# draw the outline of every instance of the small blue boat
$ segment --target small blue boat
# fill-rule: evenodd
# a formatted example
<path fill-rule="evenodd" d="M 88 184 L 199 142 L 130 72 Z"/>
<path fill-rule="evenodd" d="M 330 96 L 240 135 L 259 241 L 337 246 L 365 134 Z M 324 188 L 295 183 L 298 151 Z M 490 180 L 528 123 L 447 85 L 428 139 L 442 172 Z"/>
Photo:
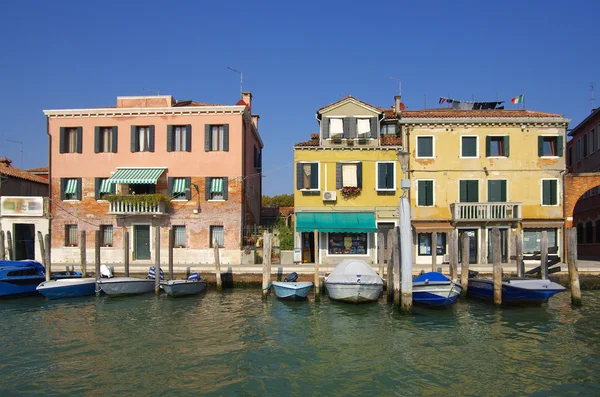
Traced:
<path fill-rule="evenodd" d="M 550 280 L 519 278 L 504 278 L 502 281 L 502 303 L 509 305 L 539 305 L 549 300 L 549 298 L 558 293 L 566 290 L 566 288 Z M 478 298 L 488 300 L 493 300 L 494 296 L 493 283 L 493 279 L 489 278 L 469 278 L 468 283 L 467 295 Z"/>
<path fill-rule="evenodd" d="M 295 300 L 299 300 L 306 299 L 309 292 L 313 285 L 313 282 L 296 282 L 298 275 L 294 272 L 289 275 L 285 278 L 284 282 L 272 282 L 271 284 L 275 290 L 275 294 L 278 298 L 282 299 Z"/>
<path fill-rule="evenodd" d="M 21 295 L 36 294 L 36 288 L 41 282 L 45 281 L 45 268 L 38 262 L 31 260 L 26 260 L 22 261 L 0 261 L 0 297 L 12 297 Z"/>
<path fill-rule="evenodd" d="M 413 282 L 413 303 L 416 305 L 431 307 L 445 307 L 450 305 L 456 301 L 462 290 L 462 286 L 449 279 L 443 274 L 436 272 L 428 272 L 416 278 Z"/>
<path fill-rule="evenodd" d="M 95 278 L 63 278 L 61 279 L 46 281 L 37 286 L 37 291 L 48 299 L 55 299 L 76 297 L 94 295 L 96 291 L 96 282 Z"/>

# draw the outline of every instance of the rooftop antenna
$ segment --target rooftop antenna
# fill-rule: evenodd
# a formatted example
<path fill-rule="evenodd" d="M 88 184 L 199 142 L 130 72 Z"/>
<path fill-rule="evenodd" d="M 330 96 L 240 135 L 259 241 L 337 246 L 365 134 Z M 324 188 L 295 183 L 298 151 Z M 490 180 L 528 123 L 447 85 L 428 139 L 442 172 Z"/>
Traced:
<path fill-rule="evenodd" d="M 240 98 L 242 97 L 243 93 L 243 73 L 240 71 L 235 69 L 228 66 L 226 68 L 236 73 L 240 74 Z"/>
<path fill-rule="evenodd" d="M 8 142 L 16 143 L 20 144 L 20 168 L 24 167 L 23 166 L 23 142 L 21 141 L 19 141 L 7 139 Z"/>
<path fill-rule="evenodd" d="M 402 94 L 402 86 L 401 79 L 399 78 L 393 77 L 389 77 L 390 80 L 393 80 L 398 82 L 398 95 L 401 96 Z"/>
<path fill-rule="evenodd" d="M 593 81 L 590 85 L 590 104 L 592 111 L 594 108 L 594 103 L 595 99 L 594 97 L 595 85 Z"/>

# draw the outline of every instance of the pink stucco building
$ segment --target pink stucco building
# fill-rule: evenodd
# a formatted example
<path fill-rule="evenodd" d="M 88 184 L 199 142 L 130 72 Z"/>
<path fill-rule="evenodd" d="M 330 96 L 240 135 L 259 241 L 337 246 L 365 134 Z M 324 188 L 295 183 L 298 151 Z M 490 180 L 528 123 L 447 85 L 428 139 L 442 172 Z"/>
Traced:
<path fill-rule="evenodd" d="M 116 106 L 88 109 L 46 110 L 49 147 L 51 213 L 52 259 L 53 264 L 76 264 L 80 262 L 81 231 L 85 231 L 89 262 L 93 260 L 94 232 L 99 230 L 101 238 L 101 262 L 118 266 L 124 262 L 125 253 L 124 232 L 129 231 L 129 249 L 127 253 L 132 267 L 145 268 L 154 261 L 155 231 L 160 229 L 161 247 L 161 261 L 167 261 L 168 229 L 174 229 L 174 262 L 177 266 L 214 262 L 214 241 L 220 246 L 222 263 L 240 263 L 243 229 L 260 222 L 262 143 L 258 130 L 258 116 L 251 113 L 252 95 L 244 92 L 242 99 L 234 105 L 214 105 L 189 101 L 177 101 L 172 96 L 118 97 Z"/>

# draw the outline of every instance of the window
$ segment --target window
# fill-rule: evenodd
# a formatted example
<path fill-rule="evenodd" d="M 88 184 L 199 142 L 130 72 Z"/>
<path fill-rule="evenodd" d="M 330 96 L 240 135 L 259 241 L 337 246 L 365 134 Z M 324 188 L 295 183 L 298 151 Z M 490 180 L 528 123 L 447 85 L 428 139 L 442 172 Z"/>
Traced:
<path fill-rule="evenodd" d="M 478 137 L 474 136 L 461 136 L 461 157 L 478 157 Z"/>
<path fill-rule="evenodd" d="M 210 226 L 210 238 L 211 236 L 210 247 L 214 249 L 214 247 L 215 240 L 219 248 L 224 246 L 224 231 L 223 226 Z"/>
<path fill-rule="evenodd" d="M 82 127 L 61 127 L 60 130 L 59 144 L 60 148 L 60 153 L 82 153 Z"/>
<path fill-rule="evenodd" d="M 589 135 L 590 147 L 590 154 L 595 152 L 596 151 L 595 142 L 595 136 L 594 129 L 592 129 Z"/>
<path fill-rule="evenodd" d="M 507 202 L 507 180 L 488 180 L 488 202 Z"/>
<path fill-rule="evenodd" d="M 94 138 L 94 149 L 95 153 L 109 153 L 111 152 L 116 153 L 117 151 L 118 129 L 115 125 L 114 127 L 95 127 Z"/>
<path fill-rule="evenodd" d="M 344 233 L 329 233 L 328 238 L 328 253 L 331 255 L 367 255 L 368 249 L 368 237 L 367 233 L 354 233 L 350 234 Z"/>
<path fill-rule="evenodd" d="M 542 205 L 551 205 L 553 206 L 558 205 L 558 179 L 546 179 L 542 181 Z"/>
<path fill-rule="evenodd" d="M 258 170 L 261 170 L 262 168 L 262 153 L 260 149 L 256 146 L 254 146 L 254 168 Z"/>
<path fill-rule="evenodd" d="M 191 189 L 190 191 L 191 184 L 191 178 L 187 177 L 174 178 L 168 177 L 168 194 L 172 199 L 176 199 L 191 200 Z"/>
<path fill-rule="evenodd" d="M 486 157 L 509 157 L 509 136 L 486 136 Z"/>
<path fill-rule="evenodd" d="M 109 178 L 95 178 L 95 200 L 105 200 L 107 195 L 115 194 L 116 190 L 116 185 L 112 183 L 109 183 Z"/>
<path fill-rule="evenodd" d="M 576 160 L 577 162 L 581 161 L 581 140 L 577 140 L 576 145 Z"/>
<path fill-rule="evenodd" d="M 112 247 L 113 245 L 113 226 L 111 225 L 100 225 L 101 245 L 101 246 L 106 247 Z"/>
<path fill-rule="evenodd" d="M 156 185 L 154 184 L 130 184 L 128 190 L 129 194 L 135 195 L 148 194 L 155 194 L 156 192 Z"/>
<path fill-rule="evenodd" d="M 548 252 L 551 254 L 558 254 L 557 237 L 557 229 L 524 229 L 523 234 L 523 254 L 539 254 L 541 251 L 541 236 L 543 231 L 547 231 L 548 241 Z M 578 228 L 579 231 L 579 225 Z"/>
<path fill-rule="evenodd" d="M 392 124 L 382 124 L 380 129 L 380 133 L 383 135 L 395 135 L 396 133 L 396 124 L 394 123 Z"/>
<path fill-rule="evenodd" d="M 297 190 L 319 190 L 319 163 L 297 163 Z"/>
<path fill-rule="evenodd" d="M 332 118 L 327 120 L 329 120 L 329 134 L 331 139 L 341 138 L 344 134 L 344 126 L 343 119 L 341 118 Z"/>
<path fill-rule="evenodd" d="M 577 226 L 577 240 L 578 244 L 582 244 L 584 241 L 584 225 L 581 223 L 580 222 Z"/>
<path fill-rule="evenodd" d="M 353 163 L 347 163 L 345 164 L 341 164 L 342 174 L 342 187 L 358 187 L 358 169 L 357 164 Z"/>
<path fill-rule="evenodd" d="M 432 249 L 432 233 L 418 233 L 419 253 L 420 256 L 431 256 L 432 254 L 431 247 Z M 437 255 L 442 255 L 446 254 L 446 233 L 437 233 L 437 237 L 436 252 Z"/>
<path fill-rule="evenodd" d="M 418 199 L 417 206 L 434 206 L 434 180 L 417 180 L 417 187 Z"/>
<path fill-rule="evenodd" d="M 206 200 L 228 200 L 228 178 L 224 177 L 220 177 L 216 178 L 215 177 L 206 178 Z"/>
<path fill-rule="evenodd" d="M 598 221 L 596 221 L 595 232 L 596 232 L 595 237 L 595 243 L 600 243 L 600 222 Z"/>
<path fill-rule="evenodd" d="M 81 200 L 81 188 L 82 178 L 61 178 L 61 200 Z"/>
<path fill-rule="evenodd" d="M 208 125 L 208 123 L 205 127 L 205 151 L 229 151 L 229 124 L 219 125 Z"/>
<path fill-rule="evenodd" d="M 375 128 L 372 128 L 372 122 L 376 123 L 376 118 L 356 118 L 356 129 L 358 138 L 372 138 L 375 134 Z"/>
<path fill-rule="evenodd" d="M 459 182 L 460 194 L 460 202 L 479 202 L 478 193 L 478 180 L 462 180 Z"/>
<path fill-rule="evenodd" d="M 173 226 L 174 242 L 174 247 L 179 248 L 185 248 L 186 246 L 186 230 L 185 226 L 181 225 L 182 226 Z"/>
<path fill-rule="evenodd" d="M 377 181 L 377 191 L 396 191 L 395 181 L 396 183 L 395 170 L 395 162 L 377 162 L 377 176 L 376 174 Z"/>
<path fill-rule="evenodd" d="M 434 144 L 432 136 L 418 136 L 417 139 L 417 158 L 434 158 Z"/>
<path fill-rule="evenodd" d="M 191 151 L 191 125 L 167 125 L 167 151 L 170 152 Z"/>
<path fill-rule="evenodd" d="M 588 156 L 588 134 L 584 134 L 583 137 L 583 156 L 584 158 Z"/>
<path fill-rule="evenodd" d="M 569 145 L 568 152 L 567 166 L 570 167 L 572 166 L 573 148 L 574 147 L 570 146 Z"/>
<path fill-rule="evenodd" d="M 153 125 L 149 126 L 132 126 L 131 137 L 131 152 L 154 152 L 154 126 Z"/>
<path fill-rule="evenodd" d="M 538 155 L 541 157 L 549 157 L 562 156 L 563 149 L 562 146 L 562 138 L 558 136 L 538 136 Z M 587 151 L 587 137 L 585 140 L 584 147 L 585 147 L 584 151 Z"/>
<path fill-rule="evenodd" d="M 593 224 L 591 221 L 587 221 L 585 227 L 585 243 L 592 243 L 593 241 Z"/>
<path fill-rule="evenodd" d="M 77 247 L 78 245 L 78 229 L 77 225 L 71 224 L 67 224 L 69 225 L 65 225 L 65 246 L 70 247 Z"/>

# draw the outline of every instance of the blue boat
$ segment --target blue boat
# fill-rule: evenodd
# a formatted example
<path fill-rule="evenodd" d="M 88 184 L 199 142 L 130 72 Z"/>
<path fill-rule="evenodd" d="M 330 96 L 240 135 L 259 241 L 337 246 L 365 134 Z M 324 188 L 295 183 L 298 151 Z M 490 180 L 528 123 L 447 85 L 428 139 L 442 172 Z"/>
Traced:
<path fill-rule="evenodd" d="M 55 299 L 76 297 L 94 295 L 96 291 L 96 280 L 93 278 L 63 278 L 55 280 L 45 281 L 37 286 L 37 291 L 48 299 Z"/>
<path fill-rule="evenodd" d="M 41 282 L 45 281 L 45 268 L 38 262 L 32 260 L 16 261 L 6 261 L 0 261 L 0 297 L 12 297 L 21 295 L 36 294 L 36 288 Z"/>
<path fill-rule="evenodd" d="M 566 290 L 566 288 L 550 280 L 519 278 L 504 278 L 502 281 L 502 303 L 509 305 L 539 305 L 549 300 L 549 298 L 558 293 Z M 493 279 L 489 278 L 469 278 L 468 283 L 467 295 L 486 300 L 493 300 L 494 296 L 493 283 Z"/>
<path fill-rule="evenodd" d="M 456 301 L 462 290 L 461 285 L 449 279 L 443 274 L 436 272 L 428 272 L 416 278 L 413 282 L 413 303 L 416 305 L 430 307 L 445 307 L 450 305 Z"/>
<path fill-rule="evenodd" d="M 297 273 L 294 272 L 285 277 L 284 282 L 272 282 L 271 284 L 275 290 L 275 294 L 278 298 L 282 299 L 293 300 L 302 300 L 306 298 L 310 290 L 313 286 L 313 282 L 298 282 L 296 281 L 298 277 Z"/>

